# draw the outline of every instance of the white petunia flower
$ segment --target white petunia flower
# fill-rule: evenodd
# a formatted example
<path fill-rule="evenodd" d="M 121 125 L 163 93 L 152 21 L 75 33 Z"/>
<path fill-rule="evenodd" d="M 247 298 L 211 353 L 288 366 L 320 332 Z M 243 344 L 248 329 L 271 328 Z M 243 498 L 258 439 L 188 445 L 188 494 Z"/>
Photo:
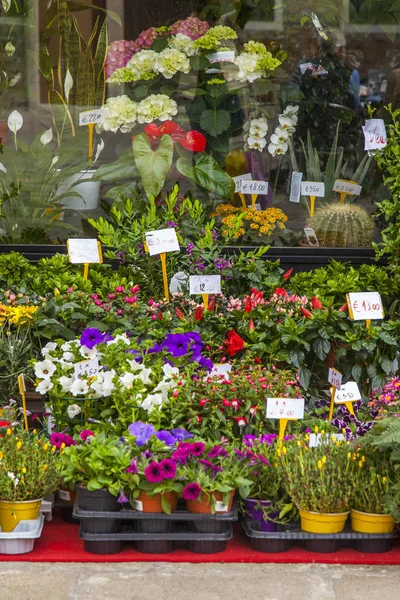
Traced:
<path fill-rule="evenodd" d="M 69 390 L 72 395 L 77 397 L 78 396 L 82 396 L 87 394 L 89 390 L 89 388 L 87 382 L 88 381 L 79 378 L 75 379 Z"/>
<path fill-rule="evenodd" d="M 179 374 L 179 370 L 177 367 L 173 367 L 169 364 L 167 363 L 163 365 L 162 370 L 164 374 L 164 376 L 170 378 L 174 375 L 178 375 Z"/>
<path fill-rule="evenodd" d="M 98 354 L 96 348 L 90 349 L 88 347 L 84 345 L 80 347 L 79 352 L 81 356 L 89 360 L 91 360 L 97 358 Z"/>
<path fill-rule="evenodd" d="M 132 387 L 133 383 L 137 378 L 138 376 L 130 372 L 125 372 L 124 375 L 119 377 L 119 381 L 121 385 L 125 388 L 129 389 Z"/>
<path fill-rule="evenodd" d="M 144 368 L 143 364 L 136 362 L 136 360 L 127 360 L 130 366 L 133 371 L 140 371 Z"/>
<path fill-rule="evenodd" d="M 53 383 L 49 380 L 51 379 L 44 379 L 36 386 L 35 391 L 43 395 L 45 394 L 53 388 Z"/>
<path fill-rule="evenodd" d="M 52 361 L 46 358 L 44 361 L 36 363 L 34 366 L 34 370 L 35 374 L 38 379 L 49 379 L 53 374 L 56 370 L 56 367 Z"/>
<path fill-rule="evenodd" d="M 74 383 L 75 379 L 72 377 L 61 376 L 59 379 L 59 384 L 61 385 L 63 393 L 64 392 L 69 392 L 73 383 Z"/>
<path fill-rule="evenodd" d="M 114 339 L 109 341 L 107 345 L 111 345 L 116 344 L 120 341 L 124 342 L 126 345 L 130 345 L 130 339 L 125 335 L 127 334 L 119 334 L 115 336 Z"/>
<path fill-rule="evenodd" d="M 163 403 L 163 395 L 159 393 L 155 394 L 150 394 L 144 399 L 140 405 L 140 407 L 148 411 L 149 412 L 151 412 L 154 407 L 158 405 L 162 405 Z"/>
<path fill-rule="evenodd" d="M 48 353 L 57 349 L 57 344 L 53 342 L 49 342 L 42 348 L 41 353 L 45 358 L 48 354 L 50 354 Z"/>
<path fill-rule="evenodd" d="M 71 404 L 73 405 L 69 405 L 67 409 L 67 413 L 69 418 L 72 419 L 74 418 L 80 414 L 82 409 L 81 408 L 80 406 L 76 404 Z"/>
<path fill-rule="evenodd" d="M 72 347 L 72 343 L 70 342 L 66 342 L 62 344 L 61 349 L 65 352 L 70 351 Z"/>
<path fill-rule="evenodd" d="M 143 367 L 143 368 L 140 372 L 138 377 L 142 382 L 145 385 L 151 385 L 152 383 L 150 376 L 152 373 L 151 369 Z"/>
<path fill-rule="evenodd" d="M 69 362 L 73 362 L 75 359 L 73 352 L 67 351 L 63 353 L 62 359 L 65 361 Z"/>

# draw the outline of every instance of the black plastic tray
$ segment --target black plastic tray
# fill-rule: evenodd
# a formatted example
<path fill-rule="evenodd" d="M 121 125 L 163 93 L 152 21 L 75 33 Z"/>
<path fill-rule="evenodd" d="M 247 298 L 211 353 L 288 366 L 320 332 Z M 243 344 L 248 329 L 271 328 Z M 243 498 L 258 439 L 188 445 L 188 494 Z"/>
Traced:
<path fill-rule="evenodd" d="M 97 518 L 95 519 L 112 518 L 116 518 L 119 520 L 149 520 L 194 521 L 238 521 L 238 511 L 236 505 L 234 504 L 231 511 L 224 513 L 218 513 L 213 515 L 209 514 L 200 514 L 192 513 L 186 510 L 179 510 L 173 511 L 170 515 L 163 513 L 150 513 L 142 512 L 131 509 L 123 509 L 119 512 L 99 511 L 87 511 L 80 508 L 75 501 L 73 513 L 73 517 L 78 519 Z"/>
<path fill-rule="evenodd" d="M 381 534 L 366 534 L 353 532 L 351 529 L 345 529 L 342 533 L 330 534 L 316 534 L 304 532 L 297 526 L 290 525 L 286 527 L 280 526 L 278 532 L 262 532 L 258 527 L 258 523 L 246 517 L 242 522 L 245 533 L 249 537 L 252 548 L 261 552 L 284 552 L 290 549 L 291 545 L 298 543 L 307 550 L 312 552 L 329 553 L 335 552 L 344 547 L 353 547 L 357 550 L 364 553 L 382 553 L 391 550 L 393 540 L 399 536 L 399 532 L 395 531 L 391 533 Z"/>

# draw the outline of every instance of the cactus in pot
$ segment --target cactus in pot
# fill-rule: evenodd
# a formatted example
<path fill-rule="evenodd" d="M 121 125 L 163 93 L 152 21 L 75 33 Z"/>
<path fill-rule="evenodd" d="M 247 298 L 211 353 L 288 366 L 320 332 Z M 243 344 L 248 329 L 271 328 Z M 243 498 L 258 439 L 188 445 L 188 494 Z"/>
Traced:
<path fill-rule="evenodd" d="M 315 215 L 309 218 L 307 226 L 314 229 L 320 246 L 325 247 L 341 247 L 345 248 L 356 247 L 368 247 L 372 245 L 374 226 L 372 218 L 365 209 L 355 204 L 346 204 L 335 203 L 328 204 L 316 210 Z"/>

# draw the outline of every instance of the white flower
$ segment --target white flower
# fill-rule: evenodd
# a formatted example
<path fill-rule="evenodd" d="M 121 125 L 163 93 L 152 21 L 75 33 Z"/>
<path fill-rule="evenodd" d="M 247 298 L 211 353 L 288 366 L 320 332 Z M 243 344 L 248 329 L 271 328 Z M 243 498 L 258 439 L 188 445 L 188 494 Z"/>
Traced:
<path fill-rule="evenodd" d="M 152 411 L 153 408 L 158 405 L 162 405 L 163 401 L 163 395 L 159 393 L 155 394 L 150 394 L 144 399 L 140 405 L 140 407 L 148 411 L 148 412 Z"/>
<path fill-rule="evenodd" d="M 61 348 L 64 352 L 69 351 L 71 350 L 73 342 L 66 342 L 62 344 Z M 74 342 L 76 342 L 75 340 Z"/>
<path fill-rule="evenodd" d="M 273 156 L 279 155 L 283 155 L 287 152 L 288 148 L 288 144 L 284 142 L 279 144 L 270 143 L 268 147 L 268 152 Z"/>
<path fill-rule="evenodd" d="M 136 362 L 136 360 L 127 360 L 130 366 L 133 371 L 138 371 L 143 369 L 145 367 L 140 363 Z"/>
<path fill-rule="evenodd" d="M 125 372 L 124 375 L 119 377 L 119 380 L 121 384 L 124 388 L 130 389 L 132 387 L 133 383 L 137 377 L 137 376 L 130 372 Z"/>
<path fill-rule="evenodd" d="M 23 118 L 21 114 L 16 110 L 15 110 L 10 113 L 10 114 L 7 121 L 8 127 L 14 134 L 15 132 L 22 128 L 23 122 Z"/>
<path fill-rule="evenodd" d="M 48 354 L 49 354 L 49 352 L 56 350 L 57 346 L 58 345 L 54 342 L 49 342 L 42 348 L 41 353 L 45 358 Z"/>
<path fill-rule="evenodd" d="M 75 359 L 74 355 L 72 352 L 68 351 L 63 353 L 62 360 L 69 362 L 73 362 Z"/>
<path fill-rule="evenodd" d="M 61 376 L 59 379 L 59 384 L 61 385 L 63 393 L 64 392 L 69 392 L 73 383 L 75 381 L 73 377 L 71 377 Z"/>
<path fill-rule="evenodd" d="M 46 145 L 52 141 L 53 135 L 52 129 L 51 128 L 47 130 L 41 135 L 40 140 L 43 145 Z"/>
<path fill-rule="evenodd" d="M 152 50 L 142 50 L 131 57 L 126 66 L 126 70 L 130 72 L 130 81 L 137 81 L 141 79 L 150 79 L 152 75 L 155 71 L 155 63 L 158 53 Z M 112 82 L 112 77 L 108 80 Z"/>
<path fill-rule="evenodd" d="M 35 391 L 43 395 L 53 388 L 53 383 L 49 380 L 51 379 L 44 379 L 36 386 Z"/>
<path fill-rule="evenodd" d="M 103 372 L 99 372 L 96 377 L 96 380 L 92 383 L 90 387 L 100 396 L 106 397 L 110 395 L 115 390 L 115 386 L 113 382 L 113 378 L 114 378 L 116 374 L 114 370 Z"/>
<path fill-rule="evenodd" d="M 10 57 L 14 54 L 16 49 L 14 45 L 13 45 L 11 41 L 9 41 L 4 47 L 4 49 L 8 57 Z"/>
<path fill-rule="evenodd" d="M 7 169 L 4 165 L 4 164 L 0 162 L 0 171 L 5 172 L 3 173 L 7 173 Z"/>
<path fill-rule="evenodd" d="M 87 382 L 88 381 L 78 378 L 74 380 L 74 381 L 70 388 L 70 393 L 74 396 L 82 396 L 87 394 L 89 390 L 89 388 Z"/>
<path fill-rule="evenodd" d="M 271 137 L 270 141 L 274 144 L 278 144 L 285 143 L 287 142 L 289 138 L 289 134 L 288 130 L 283 129 L 279 127 L 278 126 L 275 130 L 274 134 L 271 135 Z"/>
<path fill-rule="evenodd" d="M 66 75 L 64 83 L 64 92 L 67 104 L 68 104 L 70 92 L 73 86 L 73 78 L 68 68 Z"/>
<path fill-rule="evenodd" d="M 98 143 L 96 148 L 96 152 L 93 163 L 92 164 L 96 163 L 99 157 L 105 146 L 104 140 L 100 138 L 100 142 Z"/>
<path fill-rule="evenodd" d="M 2 6 L 5 13 L 7 13 L 11 6 L 11 0 L 1 0 Z"/>
<path fill-rule="evenodd" d="M 295 129 L 294 125 L 295 125 L 294 121 L 290 118 L 283 115 L 279 115 L 279 123 L 281 128 L 288 131 L 290 133 L 294 133 Z"/>
<path fill-rule="evenodd" d="M 181 72 L 188 74 L 190 70 L 190 62 L 187 56 L 181 51 L 171 48 L 166 48 L 161 52 L 156 54 L 154 70 L 162 75 L 167 79 L 171 79 L 177 72 Z"/>
<path fill-rule="evenodd" d="M 79 350 L 80 355 L 83 357 L 90 360 L 93 359 L 97 358 L 98 354 L 96 349 L 95 348 L 91 349 L 84 345 L 82 345 Z"/>
<path fill-rule="evenodd" d="M 239 81 L 247 81 L 252 82 L 264 75 L 264 71 L 258 68 L 259 58 L 258 54 L 254 54 L 243 52 L 236 58 L 235 57 L 234 63 L 238 66 L 239 70 L 238 72 L 234 74 L 234 78 Z"/>
<path fill-rule="evenodd" d="M 183 53 L 188 57 L 190 57 L 197 54 L 198 50 L 195 46 L 194 42 L 189 36 L 179 33 L 170 38 L 168 42 L 169 47 L 178 50 Z"/>
<path fill-rule="evenodd" d="M 76 404 L 71 404 L 73 405 L 69 405 L 67 409 L 67 413 L 69 418 L 72 419 L 74 418 L 81 413 L 81 408 L 80 406 Z"/>
<path fill-rule="evenodd" d="M 14 87 L 22 78 L 22 73 L 18 72 L 20 73 L 16 73 L 12 79 L 11 79 L 9 83 L 9 87 Z"/>
<path fill-rule="evenodd" d="M 36 363 L 34 366 L 34 370 L 35 374 L 38 379 L 50 379 L 50 378 L 56 370 L 56 367 L 52 361 L 46 358 L 44 361 Z"/>
<path fill-rule="evenodd" d="M 250 122 L 250 127 L 249 132 L 251 136 L 260 137 L 265 137 L 268 131 L 268 124 L 266 120 L 262 118 L 258 118 L 260 119 L 252 119 Z"/>
<path fill-rule="evenodd" d="M 247 141 L 248 146 L 252 149 L 256 149 L 262 151 L 262 149 L 266 146 L 266 142 L 267 143 L 265 138 L 261 138 L 250 136 Z"/>
<path fill-rule="evenodd" d="M 135 125 L 137 120 L 137 103 L 133 101 L 126 95 L 121 95 L 114 97 L 108 98 L 106 102 L 103 106 L 104 112 L 104 119 L 99 128 L 102 130 L 116 132 L 120 129 L 124 133 L 131 131 Z"/>
<path fill-rule="evenodd" d="M 173 380 L 169 379 L 170 380 L 164 379 L 162 380 L 161 380 L 153 391 L 156 392 L 160 392 L 163 396 L 164 400 L 167 400 L 167 393 L 168 391 L 177 387 L 177 383 Z"/>
<path fill-rule="evenodd" d="M 164 374 L 164 376 L 170 378 L 175 375 L 177 375 L 179 374 L 179 370 L 177 367 L 173 367 L 169 364 L 167 363 L 163 365 L 162 370 Z"/>
<path fill-rule="evenodd" d="M 143 368 L 140 372 L 138 377 L 142 382 L 145 385 L 151 385 L 152 383 L 150 376 L 152 373 L 151 369 L 143 367 Z"/>
<path fill-rule="evenodd" d="M 296 121 L 297 123 L 297 118 L 296 114 L 299 110 L 299 106 L 288 105 L 285 109 L 283 113 L 283 116 L 288 117 L 293 119 L 294 115 L 296 117 Z"/>
<path fill-rule="evenodd" d="M 15 488 L 17 486 L 19 482 L 19 478 L 17 478 L 13 472 L 7 472 L 7 475 L 13 482 Z"/>
<path fill-rule="evenodd" d="M 169 120 L 178 113 L 177 103 L 166 95 L 162 94 L 158 94 L 156 95 L 150 95 L 139 103 L 137 109 L 137 119 L 140 124 L 145 123 L 150 123 L 156 120 L 164 121 Z"/>
<path fill-rule="evenodd" d="M 56 156 L 52 159 L 51 166 L 53 166 L 58 162 L 59 158 L 59 156 Z"/>

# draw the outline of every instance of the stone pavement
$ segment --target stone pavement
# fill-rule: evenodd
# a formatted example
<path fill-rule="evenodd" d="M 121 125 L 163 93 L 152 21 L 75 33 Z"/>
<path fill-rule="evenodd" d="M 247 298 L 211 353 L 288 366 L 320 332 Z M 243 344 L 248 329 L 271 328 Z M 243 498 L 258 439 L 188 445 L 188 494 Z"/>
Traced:
<path fill-rule="evenodd" d="M 400 600 L 400 567 L 395 566 L 379 567 L 367 567 L 306 564 L 302 565 L 246 564 L 187 564 L 165 563 L 85 563 L 30 563 L 0 562 L 0 600 Z"/>

